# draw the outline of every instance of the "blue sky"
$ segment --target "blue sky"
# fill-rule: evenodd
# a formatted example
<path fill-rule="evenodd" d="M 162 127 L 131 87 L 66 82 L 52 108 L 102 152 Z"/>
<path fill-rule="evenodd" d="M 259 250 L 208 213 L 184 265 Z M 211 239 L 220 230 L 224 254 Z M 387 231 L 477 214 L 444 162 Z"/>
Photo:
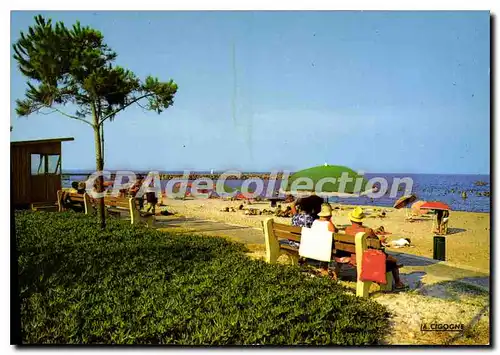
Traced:
<path fill-rule="evenodd" d="M 488 12 L 40 12 L 45 16 L 69 25 L 77 21 L 102 31 L 106 41 L 118 54 L 116 63 L 133 71 L 141 78 L 151 74 L 163 80 L 173 79 L 179 86 L 174 105 L 159 115 L 134 107 L 123 112 L 105 127 L 105 166 L 110 169 L 209 170 L 233 169 L 259 171 L 278 169 L 297 170 L 326 162 L 368 172 L 441 173 L 489 173 L 490 166 L 490 33 Z M 95 167 L 93 132 L 89 126 L 57 114 L 17 118 L 15 112 L 15 99 L 23 97 L 26 84 L 11 58 L 11 140 L 17 140 L 73 136 L 76 141 L 63 143 L 63 169 L 91 169 Z M 15 43 L 21 30 L 27 30 L 37 12 L 13 12 L 11 18 L 11 42 Z"/>

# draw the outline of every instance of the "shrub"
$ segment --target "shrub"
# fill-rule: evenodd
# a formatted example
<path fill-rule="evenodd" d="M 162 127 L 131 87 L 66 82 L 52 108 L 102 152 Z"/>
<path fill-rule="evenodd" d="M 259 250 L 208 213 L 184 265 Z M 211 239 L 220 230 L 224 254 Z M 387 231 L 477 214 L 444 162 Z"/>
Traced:
<path fill-rule="evenodd" d="M 188 235 L 176 236 L 150 229 L 132 226 L 125 221 L 110 220 L 105 232 L 99 229 L 95 220 L 82 214 L 72 213 L 16 212 L 16 236 L 18 252 L 22 334 L 24 343 L 182 344 L 187 345 L 262 344 L 335 344 L 350 345 L 379 343 L 388 327 L 388 315 L 384 307 L 373 301 L 357 298 L 327 278 L 311 278 L 301 273 L 298 267 L 268 264 L 248 258 L 243 245 L 215 237 Z"/>

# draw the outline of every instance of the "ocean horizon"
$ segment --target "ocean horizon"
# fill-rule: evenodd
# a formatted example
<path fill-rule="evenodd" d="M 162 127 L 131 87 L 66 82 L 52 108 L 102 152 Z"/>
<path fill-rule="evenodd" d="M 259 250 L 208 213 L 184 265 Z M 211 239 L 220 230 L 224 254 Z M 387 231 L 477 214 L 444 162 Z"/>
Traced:
<path fill-rule="evenodd" d="M 407 177 L 413 179 L 413 186 L 411 192 L 417 195 L 417 200 L 434 201 L 440 201 L 449 205 L 452 210 L 458 211 L 481 212 L 489 213 L 491 202 L 489 195 L 490 191 L 490 174 L 429 174 L 423 173 L 419 174 L 411 173 L 365 173 L 364 176 L 368 180 L 374 177 L 383 177 L 389 182 L 389 190 L 394 178 L 402 178 Z M 399 191 L 395 198 L 389 197 L 389 193 L 379 198 L 372 199 L 366 196 L 362 196 L 354 198 L 338 198 L 340 197 L 328 198 L 331 203 L 342 203 L 354 205 L 370 205 L 384 207 L 392 207 L 395 201 L 404 194 L 404 191 Z M 70 187 L 72 181 L 78 181 L 84 179 L 90 174 L 91 170 L 69 169 L 63 170 L 63 187 Z M 233 188 L 238 188 L 241 184 L 241 180 L 227 180 L 226 185 Z M 184 171 L 159 171 L 163 174 L 182 174 Z M 193 169 L 192 173 L 205 174 L 209 174 L 211 171 L 194 171 Z M 270 172 L 244 172 L 248 174 L 262 174 Z M 264 181 L 264 192 L 267 188 L 267 181 Z M 463 191 L 467 194 L 467 198 L 462 198 Z M 162 181 L 162 189 L 165 187 L 166 181 Z M 136 171 L 136 173 L 146 173 L 149 171 Z M 214 174 L 222 172 L 214 170 Z M 275 186 L 279 187 L 279 181 Z"/>

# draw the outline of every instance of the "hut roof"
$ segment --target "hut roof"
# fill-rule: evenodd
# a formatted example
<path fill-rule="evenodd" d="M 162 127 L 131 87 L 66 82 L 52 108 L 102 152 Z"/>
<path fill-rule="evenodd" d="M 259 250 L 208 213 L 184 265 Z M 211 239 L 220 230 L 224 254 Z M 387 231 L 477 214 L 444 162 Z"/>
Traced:
<path fill-rule="evenodd" d="M 21 145 L 34 144 L 53 143 L 67 141 L 72 141 L 75 139 L 72 137 L 65 137 L 61 138 L 56 138 L 37 140 L 17 141 L 15 141 L 11 142 L 11 145 Z"/>

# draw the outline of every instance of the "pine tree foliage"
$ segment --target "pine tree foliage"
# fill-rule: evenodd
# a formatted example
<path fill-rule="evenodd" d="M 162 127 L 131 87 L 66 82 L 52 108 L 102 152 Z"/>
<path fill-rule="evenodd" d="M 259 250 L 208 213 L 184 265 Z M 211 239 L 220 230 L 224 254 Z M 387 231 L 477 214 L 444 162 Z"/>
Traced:
<path fill-rule="evenodd" d="M 43 109 L 50 109 L 67 117 L 85 122 L 93 128 L 97 171 L 102 171 L 104 167 L 103 148 L 103 125 L 106 120 L 112 121 L 119 112 L 134 104 L 159 114 L 172 105 L 178 86 L 171 80 L 162 83 L 158 78 L 149 76 L 141 81 L 133 72 L 114 64 L 118 55 L 105 43 L 102 33 L 89 27 L 84 27 L 78 22 L 68 29 L 62 22 L 53 23 L 39 15 L 35 17 L 35 24 L 29 27 L 27 33 L 21 32 L 18 41 L 13 44 L 14 56 L 20 71 L 27 79 L 27 89 L 24 98 L 16 100 L 16 113 L 20 116 L 27 116 L 36 113 L 45 113 Z M 99 200 L 99 219 L 103 229 L 105 225 L 104 200 Z M 101 176 L 97 183 L 98 192 L 103 192 L 103 180 Z M 76 107 L 76 112 L 68 113 L 64 106 Z"/>
<path fill-rule="evenodd" d="M 161 82 L 156 78 L 149 76 L 142 81 L 131 71 L 114 64 L 117 54 L 104 41 L 103 35 L 98 31 L 89 27 L 82 27 L 78 21 L 72 28 L 67 28 L 61 21 L 55 24 L 39 15 L 35 17 L 35 25 L 25 33 L 21 32 L 19 40 L 13 45 L 14 57 L 22 74 L 28 78 L 25 98 L 16 101 L 16 111 L 19 116 L 26 116 L 46 108 L 54 108 L 68 104 L 75 104 L 78 108 L 74 114 L 63 113 L 67 116 L 86 121 L 93 126 L 96 122 L 87 120 L 89 116 L 96 118 L 98 127 L 108 119 L 112 120 L 118 112 L 135 103 L 146 102 L 142 107 L 160 113 L 171 105 L 178 87 L 173 81 Z"/>

